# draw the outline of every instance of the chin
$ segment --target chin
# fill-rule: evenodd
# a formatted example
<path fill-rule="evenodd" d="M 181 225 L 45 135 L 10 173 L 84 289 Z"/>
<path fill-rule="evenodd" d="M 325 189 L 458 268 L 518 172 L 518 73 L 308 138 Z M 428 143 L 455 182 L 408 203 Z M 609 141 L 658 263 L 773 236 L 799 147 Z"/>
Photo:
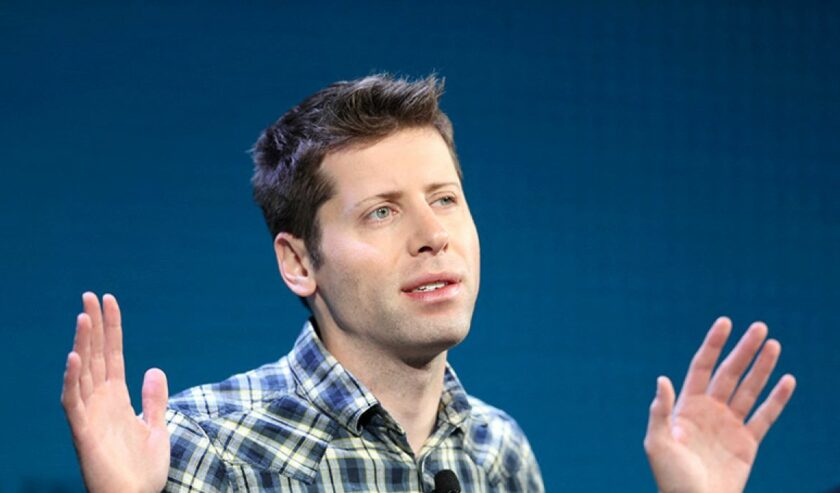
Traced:
<path fill-rule="evenodd" d="M 412 328 L 407 328 L 409 337 L 414 340 L 404 342 L 403 345 L 409 359 L 416 360 L 419 364 L 424 364 L 436 358 L 445 352 L 461 343 L 466 337 L 469 331 L 469 321 L 457 320 L 442 324 L 429 321 L 419 324 Z"/>

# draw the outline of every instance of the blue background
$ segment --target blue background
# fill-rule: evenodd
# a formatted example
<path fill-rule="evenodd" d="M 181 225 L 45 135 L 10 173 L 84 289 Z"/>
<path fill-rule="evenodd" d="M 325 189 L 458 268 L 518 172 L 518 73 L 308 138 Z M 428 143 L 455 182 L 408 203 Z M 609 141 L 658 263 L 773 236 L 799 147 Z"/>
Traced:
<path fill-rule="evenodd" d="M 655 491 L 641 445 L 657 374 L 668 374 L 677 382 L 714 317 L 729 314 L 739 334 L 753 319 L 764 319 L 784 346 L 780 370 L 794 373 L 800 383 L 792 402 L 762 446 L 748 492 L 822 491 L 840 483 L 840 366 L 838 325 L 840 226 L 840 9 L 828 2 L 630 2 L 605 0 L 590 4 L 413 2 L 284 4 L 278 2 L 84 3 L 0 3 L 0 264 L 2 432 L 0 491 L 76 491 L 81 489 L 72 443 L 57 398 L 83 289 L 116 293 L 123 307 L 129 381 L 137 404 L 143 371 L 152 365 L 166 369 L 173 392 L 257 366 L 286 354 L 306 315 L 280 281 L 262 216 L 250 197 L 248 149 L 263 128 L 308 94 L 335 80 L 356 78 L 381 69 L 415 77 L 436 71 L 448 81 L 443 106 L 454 121 L 467 192 L 483 244 L 483 284 L 471 334 L 450 356 L 469 392 L 511 412 L 528 434 L 540 461 L 548 491 Z"/>

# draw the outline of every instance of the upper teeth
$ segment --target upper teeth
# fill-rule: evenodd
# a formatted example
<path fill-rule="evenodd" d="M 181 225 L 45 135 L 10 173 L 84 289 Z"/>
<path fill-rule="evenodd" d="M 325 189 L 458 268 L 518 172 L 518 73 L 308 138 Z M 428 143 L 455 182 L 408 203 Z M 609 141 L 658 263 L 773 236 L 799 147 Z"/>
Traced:
<path fill-rule="evenodd" d="M 445 286 L 447 282 L 442 281 L 428 284 L 426 284 L 412 290 L 412 292 L 425 291 L 430 291 L 438 289 Z"/>

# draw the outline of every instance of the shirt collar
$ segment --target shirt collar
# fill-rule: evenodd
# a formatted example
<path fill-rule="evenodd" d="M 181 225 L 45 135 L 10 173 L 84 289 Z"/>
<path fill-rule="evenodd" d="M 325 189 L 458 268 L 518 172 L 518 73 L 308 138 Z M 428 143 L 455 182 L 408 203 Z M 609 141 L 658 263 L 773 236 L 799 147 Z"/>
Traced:
<path fill-rule="evenodd" d="M 290 367 L 300 388 L 308 400 L 343 426 L 355 434 L 361 434 L 364 424 L 362 417 L 370 410 L 376 407 L 381 408 L 379 402 L 369 390 L 342 366 L 328 351 L 317 334 L 313 323 L 310 319 L 304 326 L 289 356 Z M 450 365 L 447 363 L 444 379 L 444 385 L 439 416 L 455 427 L 460 427 L 470 415 L 471 409 L 467 394 Z"/>
<path fill-rule="evenodd" d="M 447 362 L 444 378 L 444 383 L 439 416 L 447 421 L 452 425 L 456 427 L 460 427 L 470 415 L 472 410 L 467 394 L 451 366 Z"/>
<path fill-rule="evenodd" d="M 300 388 L 308 400 L 339 423 L 358 435 L 362 430 L 361 418 L 369 410 L 379 404 L 373 394 L 340 365 L 336 359 L 328 352 L 318 336 L 311 320 L 306 322 L 289 356 L 290 367 Z"/>

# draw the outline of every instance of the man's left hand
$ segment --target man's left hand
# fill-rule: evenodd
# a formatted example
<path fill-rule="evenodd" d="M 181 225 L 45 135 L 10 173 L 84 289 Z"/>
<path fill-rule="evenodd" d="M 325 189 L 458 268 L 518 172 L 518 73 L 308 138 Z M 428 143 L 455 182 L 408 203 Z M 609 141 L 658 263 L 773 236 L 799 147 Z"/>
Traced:
<path fill-rule="evenodd" d="M 729 318 L 721 317 L 713 324 L 704 341 L 692 360 L 679 397 L 676 401 L 674 387 L 667 377 L 658 377 L 656 396 L 650 408 L 650 416 L 644 444 L 660 493 L 731 493 L 743 491 L 761 441 L 790 399 L 796 384 L 794 377 L 787 374 L 780 379 L 767 398 L 747 421 L 749 414 L 767 383 L 781 352 L 779 341 L 771 339 L 765 342 L 768 330 L 764 323 L 754 322 L 732 351 L 715 371 L 715 366 L 733 326 Z M 757 357 L 749 372 L 742 378 L 757 353 Z"/>

